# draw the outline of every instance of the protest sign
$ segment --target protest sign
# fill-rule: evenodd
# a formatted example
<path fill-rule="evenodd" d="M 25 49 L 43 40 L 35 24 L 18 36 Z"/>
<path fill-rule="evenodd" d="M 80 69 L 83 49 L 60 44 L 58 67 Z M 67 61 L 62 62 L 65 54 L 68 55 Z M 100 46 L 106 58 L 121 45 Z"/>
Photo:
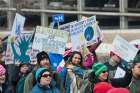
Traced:
<path fill-rule="evenodd" d="M 122 68 L 118 67 L 117 68 L 114 78 L 123 78 L 124 77 L 126 73 Z"/>
<path fill-rule="evenodd" d="M 9 41 L 7 43 L 7 47 L 5 61 L 6 64 L 12 64 L 17 62 L 26 63 L 30 62 L 31 60 L 30 61 L 31 53 L 31 41 L 30 43 L 31 37 L 31 33 L 25 33 L 23 34 L 22 34 L 16 38 L 10 37 L 9 36 Z"/>
<path fill-rule="evenodd" d="M 40 51 L 45 51 L 55 53 L 62 54 L 64 52 L 66 43 L 68 40 L 68 32 L 60 30 L 49 28 L 37 26 L 35 35 L 33 43 L 33 49 L 38 49 Z"/>
<path fill-rule="evenodd" d="M 106 43 L 101 43 L 97 49 L 96 48 L 96 53 L 105 54 L 109 54 L 112 49 L 113 49 L 112 44 Z"/>
<path fill-rule="evenodd" d="M 134 47 L 134 46 L 129 44 L 129 42 L 128 42 L 124 39 L 121 37 L 117 35 L 113 41 L 113 50 L 112 51 L 120 57 L 128 62 L 132 61 L 136 55 L 138 51 L 138 49 Z"/>
<path fill-rule="evenodd" d="M 11 35 L 12 36 L 16 37 L 17 36 L 23 31 L 23 29 L 25 21 L 25 17 L 17 13 L 16 14 L 12 28 Z"/>
<path fill-rule="evenodd" d="M 76 23 L 76 21 L 72 21 L 74 22 L 67 23 L 62 25 L 60 25 L 58 29 L 63 30 L 69 32 L 70 32 L 70 25 L 74 23 Z"/>
<path fill-rule="evenodd" d="M 74 23 L 70 25 L 70 32 L 72 45 L 72 49 L 75 50 L 79 50 L 83 47 L 89 45 L 90 45 L 95 42 L 96 42 L 98 34 L 97 33 L 98 29 L 97 31 L 96 17 L 95 16 L 91 16 L 93 17 L 90 17 L 84 20 L 82 20 L 78 22 Z"/>

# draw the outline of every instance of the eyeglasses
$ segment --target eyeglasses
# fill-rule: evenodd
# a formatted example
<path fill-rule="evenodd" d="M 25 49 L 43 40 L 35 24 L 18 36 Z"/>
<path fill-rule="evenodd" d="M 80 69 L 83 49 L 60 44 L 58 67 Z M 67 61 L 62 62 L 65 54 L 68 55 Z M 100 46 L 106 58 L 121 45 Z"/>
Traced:
<path fill-rule="evenodd" d="M 50 74 L 44 74 L 40 77 L 49 77 L 47 76 L 52 77 L 52 75 Z"/>

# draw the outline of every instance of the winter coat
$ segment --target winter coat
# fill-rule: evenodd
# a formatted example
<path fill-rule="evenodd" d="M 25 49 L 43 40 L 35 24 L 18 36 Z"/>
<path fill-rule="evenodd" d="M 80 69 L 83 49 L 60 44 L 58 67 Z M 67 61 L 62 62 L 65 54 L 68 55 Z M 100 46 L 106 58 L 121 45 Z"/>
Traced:
<path fill-rule="evenodd" d="M 128 69 L 128 67 L 126 63 L 128 63 L 126 61 L 122 60 L 121 61 L 121 62 L 114 66 L 112 66 L 109 62 L 109 61 L 105 63 L 103 63 L 107 66 L 108 70 L 108 75 L 109 73 L 108 77 L 109 79 L 114 77 L 117 69 L 119 67 L 125 71 L 129 70 Z"/>
<path fill-rule="evenodd" d="M 22 76 L 18 82 L 16 88 L 16 93 L 23 93 L 24 88 L 24 84 L 26 77 L 27 76 Z"/>
<path fill-rule="evenodd" d="M 32 89 L 36 82 L 35 77 L 35 73 L 37 68 L 36 67 L 33 71 L 28 74 L 25 80 L 24 84 L 24 88 L 23 93 L 30 93 L 28 92 Z"/>
<path fill-rule="evenodd" d="M 40 85 L 38 82 L 29 93 L 60 93 L 60 91 L 56 88 L 55 84 L 56 85 L 54 81 L 52 81 L 50 85 L 50 87 Z"/>
<path fill-rule="evenodd" d="M 87 76 L 84 74 L 87 74 L 85 70 L 80 67 L 74 66 L 73 69 L 67 69 L 67 72 L 65 80 L 65 93 L 83 93 L 83 92 L 85 88 L 86 82 L 86 80 L 84 80 L 84 76 Z"/>
<path fill-rule="evenodd" d="M 140 79 L 137 80 L 137 79 L 132 78 L 131 82 L 129 86 L 130 93 L 140 93 Z"/>

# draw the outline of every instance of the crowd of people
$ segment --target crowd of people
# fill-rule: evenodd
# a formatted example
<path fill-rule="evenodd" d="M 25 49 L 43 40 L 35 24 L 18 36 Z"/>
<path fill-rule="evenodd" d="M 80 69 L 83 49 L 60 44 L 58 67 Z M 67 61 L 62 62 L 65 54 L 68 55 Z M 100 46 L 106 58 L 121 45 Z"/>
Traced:
<path fill-rule="evenodd" d="M 60 63 L 57 67 L 56 69 L 52 68 L 51 59 L 50 54 L 44 51 L 39 52 L 36 56 L 37 62 L 37 64 L 30 64 L 30 62 L 26 63 L 19 62 L 18 64 L 5 64 L 5 63 L 2 57 L 3 57 L 4 50 L 1 42 L 0 51 L 0 93 L 140 93 L 140 53 L 138 52 L 136 56 L 132 62 L 127 62 L 123 59 L 113 52 L 111 50 L 109 58 L 103 62 L 99 59 L 95 52 L 96 48 L 100 45 L 101 41 L 97 41 L 99 42 L 93 44 L 89 46 L 87 46 L 88 52 L 89 50 L 88 54 L 84 55 L 82 51 L 72 51 L 71 48 L 67 48 Z M 124 70 L 125 71 L 125 75 L 123 77 L 115 78 L 115 74 L 118 67 Z M 56 59 L 57 61 L 57 56 Z"/>

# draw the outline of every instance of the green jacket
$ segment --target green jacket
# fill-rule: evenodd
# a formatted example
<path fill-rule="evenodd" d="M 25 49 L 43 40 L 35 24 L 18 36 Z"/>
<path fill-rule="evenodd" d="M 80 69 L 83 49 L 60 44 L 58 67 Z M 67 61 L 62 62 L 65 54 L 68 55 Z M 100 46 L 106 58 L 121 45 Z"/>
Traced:
<path fill-rule="evenodd" d="M 21 77 L 17 84 L 16 89 L 16 93 L 23 93 L 24 87 L 24 83 L 26 76 L 22 76 L 24 77 Z"/>
<path fill-rule="evenodd" d="M 132 78 L 132 80 L 129 86 L 130 93 L 140 93 L 140 79 L 136 80 L 137 79 Z"/>

